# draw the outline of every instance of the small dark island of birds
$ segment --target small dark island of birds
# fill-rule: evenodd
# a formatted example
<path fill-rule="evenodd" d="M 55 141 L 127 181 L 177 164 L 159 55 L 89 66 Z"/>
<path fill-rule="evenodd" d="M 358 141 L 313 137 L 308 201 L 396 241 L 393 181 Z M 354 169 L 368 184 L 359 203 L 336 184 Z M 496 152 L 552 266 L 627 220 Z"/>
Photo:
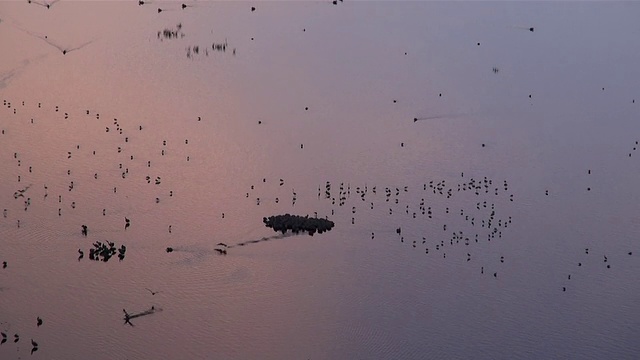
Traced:
<path fill-rule="evenodd" d="M 326 219 L 318 218 L 311 218 L 308 216 L 304 216 L 286 214 L 282 215 L 278 215 L 263 218 L 263 221 L 266 226 L 271 228 L 275 231 L 285 233 L 289 230 L 296 234 L 302 231 L 308 232 L 312 237 L 317 232 L 321 234 L 326 231 L 330 231 L 334 227 L 334 222 Z"/>

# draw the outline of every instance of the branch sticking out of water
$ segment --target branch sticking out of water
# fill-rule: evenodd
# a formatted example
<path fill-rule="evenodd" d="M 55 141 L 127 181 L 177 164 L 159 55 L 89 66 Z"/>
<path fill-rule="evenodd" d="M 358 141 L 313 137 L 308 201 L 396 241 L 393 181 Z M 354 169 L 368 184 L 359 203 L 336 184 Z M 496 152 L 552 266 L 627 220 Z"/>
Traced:
<path fill-rule="evenodd" d="M 130 326 L 134 326 L 130 321 L 130 320 L 135 318 L 150 315 L 163 310 L 159 308 L 155 308 L 155 306 L 150 306 L 152 307 L 144 311 L 137 313 L 130 314 L 125 310 L 127 309 L 123 309 L 124 314 L 124 318 L 125 324 L 129 324 Z"/>

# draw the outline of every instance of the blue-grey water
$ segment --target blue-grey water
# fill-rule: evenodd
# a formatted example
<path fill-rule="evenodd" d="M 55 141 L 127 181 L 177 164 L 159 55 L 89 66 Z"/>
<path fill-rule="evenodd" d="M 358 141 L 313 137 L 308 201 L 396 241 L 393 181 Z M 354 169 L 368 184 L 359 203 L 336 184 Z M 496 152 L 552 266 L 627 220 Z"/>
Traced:
<path fill-rule="evenodd" d="M 130 1 L 8 1 L 0 3 L 0 235 L 0 307 L 0 331 L 8 336 L 0 345 L 0 359 L 634 359 L 640 358 L 640 241 L 640 151 L 640 41 L 640 4 L 633 2 L 336 2 L 191 2 Z M 288 213 L 334 220 L 335 228 L 325 234 L 280 236 L 264 226 L 262 217 Z M 97 240 L 127 246 L 124 260 L 90 261 L 89 250 Z M 131 314 L 151 311 L 124 324 L 123 308 Z M 226 256 L 218 253 L 220 241 L 229 245 Z"/>

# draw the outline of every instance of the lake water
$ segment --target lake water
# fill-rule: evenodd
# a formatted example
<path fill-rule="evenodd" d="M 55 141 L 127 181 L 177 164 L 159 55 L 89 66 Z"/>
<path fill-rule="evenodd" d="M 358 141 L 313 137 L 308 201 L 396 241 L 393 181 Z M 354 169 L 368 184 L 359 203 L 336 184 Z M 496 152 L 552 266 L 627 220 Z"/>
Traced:
<path fill-rule="evenodd" d="M 640 123 L 640 3 L 569 3 L 317 2 L 186 2 L 119 2 L 63 0 L 52 4 L 22 1 L 0 2 L 0 210 L 0 262 L 0 329 L 8 338 L 0 346 L 0 359 L 93 359 L 637 359 L 640 355 L 640 218 Z M 279 236 L 263 224 L 262 217 L 288 213 L 334 220 L 334 230 L 316 235 Z M 126 245 L 126 257 L 105 262 L 89 260 L 89 250 L 96 241 Z M 218 253 L 219 242 L 229 245 L 226 256 Z M 133 316 L 125 325 L 123 309 Z"/>

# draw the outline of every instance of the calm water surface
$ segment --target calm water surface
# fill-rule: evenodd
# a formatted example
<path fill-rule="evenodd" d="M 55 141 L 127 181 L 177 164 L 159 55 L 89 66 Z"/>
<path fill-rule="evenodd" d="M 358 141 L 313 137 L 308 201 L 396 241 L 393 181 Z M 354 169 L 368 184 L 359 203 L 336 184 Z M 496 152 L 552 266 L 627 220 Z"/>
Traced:
<path fill-rule="evenodd" d="M 0 260 L 8 263 L 0 272 L 0 329 L 8 338 L 0 347 L 0 359 L 554 359 L 636 359 L 640 357 L 639 204 L 640 156 L 640 74 L 639 3 L 509 3 L 369 2 L 184 2 L 149 2 L 61 1 L 50 6 L 24 1 L 0 2 L 0 210 Z M 326 217 L 336 222 L 333 231 L 319 235 L 279 236 L 262 224 L 262 217 L 285 213 Z M 123 261 L 91 262 L 87 254 L 95 240 L 128 247 Z M 133 326 L 124 325 L 122 309 L 138 314 L 153 307 L 154 314 L 132 318 Z M 219 241 L 231 245 L 225 257 L 215 251 Z M 82 224 L 88 225 L 88 237 L 81 236 Z"/>

